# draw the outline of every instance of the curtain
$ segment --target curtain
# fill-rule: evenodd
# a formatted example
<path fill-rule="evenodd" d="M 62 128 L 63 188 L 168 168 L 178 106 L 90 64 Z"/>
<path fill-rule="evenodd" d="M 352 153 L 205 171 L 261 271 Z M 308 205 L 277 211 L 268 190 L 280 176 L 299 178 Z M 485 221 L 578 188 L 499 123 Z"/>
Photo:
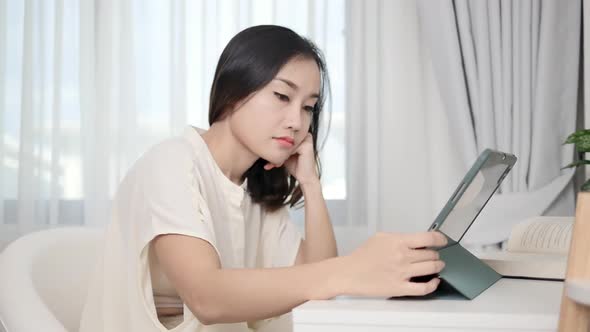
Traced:
<path fill-rule="evenodd" d="M 492 198 L 463 240 L 468 246 L 496 244 L 506 239 L 513 224 L 535 214 L 573 215 L 574 193 L 571 170 L 560 170 L 573 159 L 573 147 L 561 145 L 567 135 L 575 130 L 576 119 L 580 42 L 580 2 L 482 1 L 394 1 L 378 0 L 362 1 L 348 0 L 347 5 L 348 76 L 347 131 L 347 220 L 351 234 L 341 237 L 348 240 L 351 249 L 378 231 L 410 232 L 425 231 L 442 208 L 480 152 L 487 147 L 515 153 L 520 161 L 500 189 L 501 193 Z"/>
<path fill-rule="evenodd" d="M 505 239 L 514 223 L 528 217 L 545 214 L 560 215 L 573 215 L 574 201 L 573 170 L 560 170 L 574 159 L 573 145 L 562 146 L 563 140 L 576 129 L 578 100 L 581 40 L 581 0 L 571 0 L 558 2 L 537 0 L 519 1 L 506 0 L 484 1 L 449 0 L 435 2 L 419 1 L 420 26 L 424 35 L 425 45 L 429 50 L 452 134 L 459 145 L 460 158 L 465 170 L 485 147 L 517 154 L 518 162 L 500 188 L 502 193 L 493 198 L 465 238 L 465 242 L 492 243 Z"/>
<path fill-rule="evenodd" d="M 347 158 L 347 216 L 351 235 L 343 238 L 350 241 L 350 249 L 378 231 L 405 232 L 425 231 L 428 227 L 462 176 L 456 156 L 458 152 L 449 132 L 448 121 L 442 107 L 432 68 L 429 63 L 420 40 L 416 3 L 411 0 L 388 1 L 384 0 L 354 1 L 347 2 L 348 71 L 347 138 L 348 153 Z"/>
<path fill-rule="evenodd" d="M 0 203 L 0 249 L 10 240 L 34 230 L 73 224 L 102 227 L 108 223 L 110 203 L 123 176 L 136 159 L 150 146 L 167 137 L 179 133 L 186 124 L 207 128 L 208 95 L 218 57 L 231 37 L 246 27 L 261 24 L 276 24 L 286 26 L 315 41 L 324 52 L 332 75 L 332 129 L 322 152 L 324 163 L 324 187 L 327 198 L 345 198 L 344 167 L 339 157 L 344 154 L 344 1 L 225 0 L 221 1 L 69 0 L 30 0 L 20 1 L 0 0 Z"/>

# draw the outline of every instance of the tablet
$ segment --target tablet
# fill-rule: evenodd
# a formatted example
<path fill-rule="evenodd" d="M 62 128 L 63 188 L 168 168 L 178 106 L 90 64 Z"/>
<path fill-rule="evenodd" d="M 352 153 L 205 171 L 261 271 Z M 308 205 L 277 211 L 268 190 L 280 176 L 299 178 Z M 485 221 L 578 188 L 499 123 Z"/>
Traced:
<path fill-rule="evenodd" d="M 480 154 L 480 155 L 467 173 L 432 224 L 429 228 L 430 231 L 438 231 L 446 235 L 449 240 L 449 246 L 460 241 L 473 223 L 488 201 L 496 191 L 503 180 L 516 162 L 517 158 L 513 154 L 487 149 Z"/>

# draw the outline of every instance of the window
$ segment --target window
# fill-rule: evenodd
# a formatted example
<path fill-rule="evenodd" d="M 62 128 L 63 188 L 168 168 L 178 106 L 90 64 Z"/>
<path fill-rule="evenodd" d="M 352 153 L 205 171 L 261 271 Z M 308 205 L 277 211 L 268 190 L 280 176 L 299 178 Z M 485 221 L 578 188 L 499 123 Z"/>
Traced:
<path fill-rule="evenodd" d="M 131 28 L 133 44 L 112 50 L 118 52 L 133 51 L 134 86 L 130 95 L 119 95 L 121 87 L 113 87 L 113 100 L 132 98 L 133 111 L 113 113 L 108 119 L 105 130 L 110 130 L 115 137 L 108 149 L 108 188 L 111 195 L 133 161 L 150 146 L 175 132 L 174 114 L 178 113 L 186 122 L 207 128 L 208 95 L 217 60 L 223 48 L 233 35 L 247 26 L 262 24 L 276 24 L 286 26 L 305 36 L 311 37 L 325 53 L 331 80 L 332 97 L 326 105 L 331 105 L 331 123 L 329 135 L 322 152 L 324 196 L 330 200 L 342 200 L 346 198 L 345 164 L 345 34 L 345 1 L 281 1 L 265 0 L 181 1 L 132 0 L 111 4 L 126 21 L 117 22 L 113 13 L 94 12 L 98 22 L 105 22 L 105 17 L 113 21 L 109 28 L 115 36 L 121 33 L 115 29 Z M 1 101 L 6 112 L 0 113 L 2 128 L 0 151 L 3 210 L 1 223 L 16 223 L 19 191 L 24 189 L 18 170 L 26 163 L 33 178 L 26 178 L 40 214 L 35 216 L 41 224 L 48 216 L 52 199 L 59 212 L 59 223 L 81 223 L 84 216 L 84 179 L 90 175 L 84 173 L 84 131 L 82 123 L 87 115 L 81 105 L 80 88 L 80 38 L 81 24 L 90 24 L 80 19 L 80 0 L 64 0 L 63 15 L 57 15 L 59 1 L 6 1 L 5 43 L 0 50 L 5 84 Z M 25 39 L 28 30 L 32 36 L 30 58 L 24 55 Z M 23 69 L 30 65 L 32 80 L 29 88 L 23 80 Z M 178 100 L 179 77 L 187 92 Z M 21 129 L 25 126 L 34 136 L 21 139 Z M 23 100 L 31 103 L 30 112 L 23 113 Z M 31 20 L 25 20 L 26 4 L 30 4 Z M 129 17 L 121 10 L 125 3 L 129 4 Z M 22 152 L 25 145 L 30 147 L 31 155 Z M 55 33 L 62 22 L 61 39 Z M 126 145 L 116 141 L 125 134 Z M 179 105 L 184 109 L 179 113 L 176 109 Z"/>

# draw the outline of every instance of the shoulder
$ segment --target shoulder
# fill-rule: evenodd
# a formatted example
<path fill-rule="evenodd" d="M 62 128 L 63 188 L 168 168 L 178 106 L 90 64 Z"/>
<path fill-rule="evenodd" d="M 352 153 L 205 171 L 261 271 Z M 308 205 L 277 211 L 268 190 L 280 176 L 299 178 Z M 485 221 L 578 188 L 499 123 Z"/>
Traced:
<path fill-rule="evenodd" d="M 164 187 L 172 186 L 176 186 L 181 182 L 183 183 L 187 181 L 187 176 L 195 176 L 195 161 L 198 157 L 197 152 L 187 140 L 182 137 L 171 137 L 160 142 L 152 146 L 146 150 L 131 168 L 125 177 L 142 184 L 149 190 L 160 190 Z"/>
<path fill-rule="evenodd" d="M 149 148 L 140 158 L 137 163 L 136 170 L 145 175 L 170 174 L 176 172 L 186 171 L 191 169 L 198 158 L 198 153 L 191 143 L 181 136 L 169 138 Z"/>
<path fill-rule="evenodd" d="M 188 141 L 182 137 L 172 137 L 161 142 L 153 146 L 146 151 L 142 157 L 142 160 L 154 162 L 163 162 L 169 164 L 175 164 L 181 162 L 191 162 L 196 156 L 196 152 Z"/>

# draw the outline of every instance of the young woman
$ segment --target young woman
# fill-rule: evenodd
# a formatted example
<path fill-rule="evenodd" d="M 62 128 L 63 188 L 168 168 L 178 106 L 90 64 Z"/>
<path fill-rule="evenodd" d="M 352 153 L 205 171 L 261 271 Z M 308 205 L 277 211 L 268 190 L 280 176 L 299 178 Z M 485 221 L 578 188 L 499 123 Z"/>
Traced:
<path fill-rule="evenodd" d="M 436 278 L 426 283 L 409 282 L 411 277 L 438 273 L 444 266 L 436 251 L 422 248 L 445 245 L 446 240 L 442 234 L 433 232 L 410 234 L 376 234 L 349 256 L 337 257 L 335 238 L 321 189 L 317 146 L 318 132 L 328 80 L 323 57 L 313 44 L 287 28 L 275 26 L 257 26 L 242 31 L 231 40 L 220 57 L 211 90 L 208 131 L 188 126 L 182 136 L 167 140 L 153 147 L 134 164 L 120 185 L 113 206 L 112 220 L 108 227 L 102 254 L 88 294 L 81 323 L 81 331 L 210 331 L 291 330 L 288 311 L 310 299 L 327 299 L 342 294 L 377 296 L 423 295 L 434 291 L 440 281 Z M 303 199 L 305 203 L 305 238 L 301 236 L 289 219 L 287 208 Z"/>

